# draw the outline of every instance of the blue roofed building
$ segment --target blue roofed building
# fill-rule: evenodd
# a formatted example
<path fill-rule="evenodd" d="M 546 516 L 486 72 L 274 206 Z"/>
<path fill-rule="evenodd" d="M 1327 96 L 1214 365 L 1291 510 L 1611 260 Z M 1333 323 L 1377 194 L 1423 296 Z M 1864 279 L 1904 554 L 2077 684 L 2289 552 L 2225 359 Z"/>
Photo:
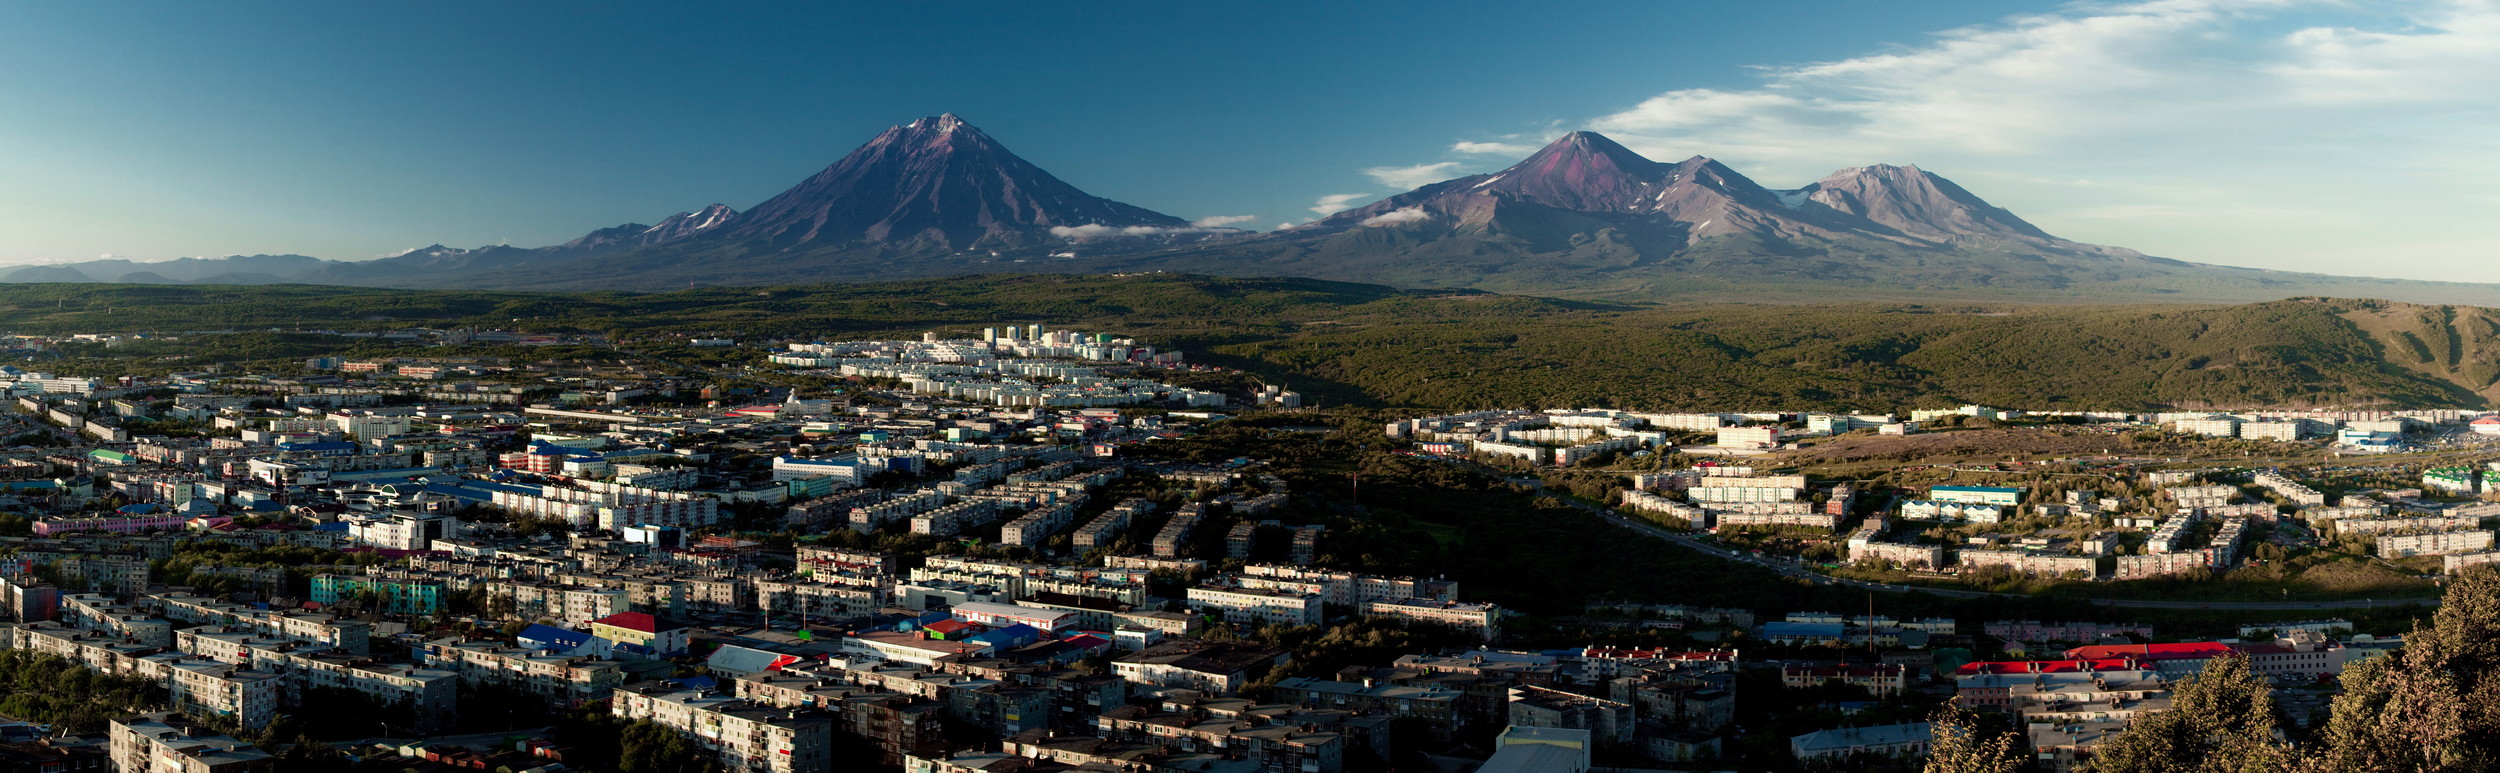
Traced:
<path fill-rule="evenodd" d="M 520 631 L 516 638 L 519 645 L 525 648 L 540 650 L 552 650 L 569 653 L 588 643 L 592 637 L 587 632 L 579 632 L 543 624 L 533 624 Z"/>
<path fill-rule="evenodd" d="M 1758 629 L 1758 636 L 1769 643 L 1802 646 L 1841 643 L 1846 633 L 1843 623 L 1806 623 L 1779 621 L 1763 623 Z"/>
<path fill-rule="evenodd" d="M 994 647 L 1002 650 L 1026 645 L 1040 640 L 1043 632 L 1031 626 L 1018 623 L 967 637 L 963 641 Z"/>

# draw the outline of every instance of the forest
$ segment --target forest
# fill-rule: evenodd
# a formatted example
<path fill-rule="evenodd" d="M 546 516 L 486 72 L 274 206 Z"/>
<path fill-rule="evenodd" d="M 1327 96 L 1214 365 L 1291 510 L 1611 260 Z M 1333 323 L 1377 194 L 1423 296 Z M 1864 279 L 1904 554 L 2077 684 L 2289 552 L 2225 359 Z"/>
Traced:
<path fill-rule="evenodd" d="M 1000 275 L 906 282 L 773 288 L 704 288 L 664 293 L 542 293 L 394 290 L 302 286 L 0 285 L 0 330 L 19 334 L 144 333 L 183 338 L 170 348 L 125 341 L 128 352 L 84 352 L 136 362 L 170 357 L 189 369 L 224 363 L 272 366 L 326 351 L 369 356 L 424 353 L 422 348 L 310 333 L 428 327 L 609 335 L 625 348 L 661 346 L 693 336 L 730 336 L 746 341 L 812 340 L 936 331 L 969 336 L 988 324 L 1035 323 L 1128 335 L 1295 389 L 1322 403 L 1439 410 L 1571 406 L 1659 410 L 1822 409 L 1885 410 L 1977 403 L 2022 408 L 2123 410 L 2268 406 L 2481 407 L 2500 397 L 2500 374 L 2483 355 L 2500 351 L 2500 319 L 2487 310 L 2362 300 L 2292 299 L 2242 305 L 2031 305 L 1603 303 L 1289 279 L 1249 279 L 1152 274 L 1121 276 Z"/>

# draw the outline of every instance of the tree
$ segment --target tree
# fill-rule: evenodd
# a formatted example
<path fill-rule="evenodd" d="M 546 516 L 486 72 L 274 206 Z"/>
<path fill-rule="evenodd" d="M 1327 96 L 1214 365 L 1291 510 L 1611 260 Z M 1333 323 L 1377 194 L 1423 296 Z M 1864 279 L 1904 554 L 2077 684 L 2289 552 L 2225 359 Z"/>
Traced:
<path fill-rule="evenodd" d="M 2417 626 L 2401 648 L 2385 656 L 2345 668 L 2344 692 L 2334 700 L 2318 768 L 2337 771 L 2451 771 L 2488 770 L 2500 762 L 2500 570 L 2476 565 L 2454 577 L 2428 629 Z"/>
<path fill-rule="evenodd" d="M 2295 756 L 2288 747 L 2276 742 L 2275 704 L 2269 687 L 2253 671 L 2246 656 L 2235 655 L 2210 660 L 2201 674 L 2181 682 L 2172 692 L 2172 708 L 2138 716 L 2126 729 L 2101 745 L 2085 767 L 2095 773 L 2248 773 L 2289 768 Z"/>
<path fill-rule="evenodd" d="M 2026 769 L 2028 761 L 2016 746 L 2016 736 L 2010 732 L 1994 732 L 1982 726 L 1977 715 L 1961 707 L 1947 706 L 1931 718 L 1932 737 L 1924 773 L 2013 773 Z"/>

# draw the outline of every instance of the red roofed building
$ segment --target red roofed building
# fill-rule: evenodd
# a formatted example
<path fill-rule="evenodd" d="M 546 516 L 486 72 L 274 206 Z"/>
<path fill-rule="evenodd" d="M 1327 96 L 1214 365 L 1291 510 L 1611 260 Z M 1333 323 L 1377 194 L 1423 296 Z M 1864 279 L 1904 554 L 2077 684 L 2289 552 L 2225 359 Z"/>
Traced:
<path fill-rule="evenodd" d="M 976 635 L 985 630 L 982 626 L 962 620 L 948 619 L 922 626 L 922 630 L 928 634 L 928 638 L 942 640 L 958 640 L 966 636 Z"/>
<path fill-rule="evenodd" d="M 590 621 L 593 636 L 615 642 L 623 654 L 638 654 L 666 657 L 684 654 L 690 646 L 690 631 L 685 625 L 662 620 L 646 613 L 625 612 Z"/>
<path fill-rule="evenodd" d="M 2474 433 L 2485 435 L 2500 435 L 2500 415 L 2486 415 L 2472 421 L 2469 426 Z"/>

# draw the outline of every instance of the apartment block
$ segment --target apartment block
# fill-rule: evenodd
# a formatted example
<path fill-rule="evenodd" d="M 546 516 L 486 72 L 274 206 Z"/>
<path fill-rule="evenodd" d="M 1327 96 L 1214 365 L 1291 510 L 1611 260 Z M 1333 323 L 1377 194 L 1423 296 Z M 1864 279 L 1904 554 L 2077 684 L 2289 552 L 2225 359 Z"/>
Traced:
<path fill-rule="evenodd" d="M 1361 610 L 1364 615 L 1430 623 L 1476 634 L 1489 643 L 1498 633 L 1502 609 L 1492 604 L 1420 599 L 1373 599 L 1363 603 Z"/>
<path fill-rule="evenodd" d="M 248 742 L 213 732 L 186 719 L 169 713 L 156 713 L 112 720 L 108 732 L 109 755 L 115 769 L 129 773 L 248 773 L 270 770 L 277 760 Z"/>
<path fill-rule="evenodd" d="M 2466 553 L 2491 549 L 2494 545 L 2494 533 L 2486 530 L 2460 530 L 2452 531 L 2381 535 L 2376 542 L 2379 557 L 2392 559 L 2416 556 Z"/>
<path fill-rule="evenodd" d="M 1191 587 L 1186 594 L 1191 607 L 1219 612 L 1228 622 L 1293 626 L 1319 625 L 1324 622 L 1323 598 L 1318 594 L 1253 588 L 1208 586 Z"/>
<path fill-rule="evenodd" d="M 654 682 L 615 691 L 612 698 L 611 714 L 631 720 L 648 720 L 678 731 L 698 746 L 716 753 L 724 766 L 732 770 L 790 773 L 824 771 L 831 763 L 834 722 L 821 715 L 796 713 L 739 699 L 690 691 L 669 691 Z"/>

